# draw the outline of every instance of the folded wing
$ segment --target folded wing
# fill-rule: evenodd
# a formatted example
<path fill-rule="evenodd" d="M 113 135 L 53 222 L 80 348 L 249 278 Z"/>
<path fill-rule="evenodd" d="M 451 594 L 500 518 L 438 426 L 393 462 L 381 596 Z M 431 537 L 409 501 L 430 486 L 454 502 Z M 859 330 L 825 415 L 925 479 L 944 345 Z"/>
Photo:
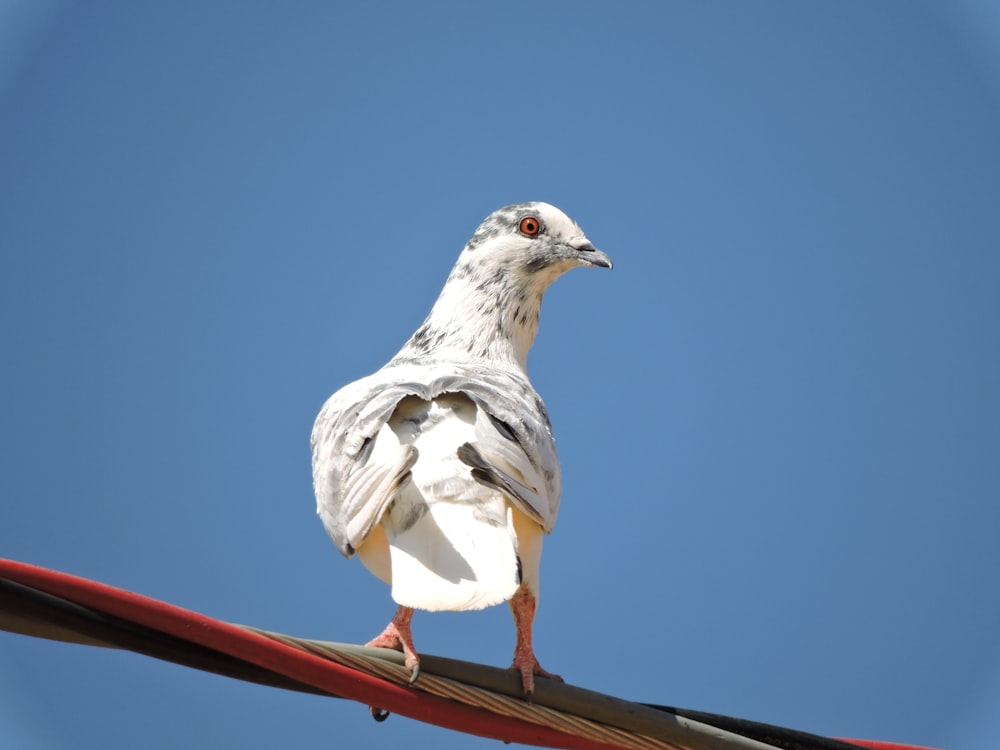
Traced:
<path fill-rule="evenodd" d="M 333 395 L 320 412 L 312 432 L 313 475 L 318 512 L 338 549 L 349 557 L 372 531 L 407 480 L 417 458 L 412 445 L 404 445 L 387 425 L 400 401 L 410 395 L 430 401 L 443 393 L 465 393 L 479 408 L 473 444 L 479 456 L 471 467 L 480 483 L 498 488 L 549 533 L 558 514 L 561 480 L 549 419 L 538 396 L 526 379 L 517 374 L 450 365 L 402 365 L 386 368 L 353 383 Z"/>

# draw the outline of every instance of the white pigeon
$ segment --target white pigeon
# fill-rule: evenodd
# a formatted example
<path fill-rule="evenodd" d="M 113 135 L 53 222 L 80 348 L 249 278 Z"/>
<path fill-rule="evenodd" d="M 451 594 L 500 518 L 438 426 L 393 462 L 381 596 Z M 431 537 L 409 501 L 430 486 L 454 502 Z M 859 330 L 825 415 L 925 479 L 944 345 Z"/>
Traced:
<path fill-rule="evenodd" d="M 319 412 L 311 437 L 313 474 L 318 513 L 338 549 L 347 557 L 357 553 L 367 568 L 389 586 L 398 610 L 385 630 L 367 645 L 401 649 L 414 680 L 419 673 L 419 658 L 412 641 L 411 621 L 414 610 L 475 610 L 509 600 L 517 631 L 513 663 L 528 697 L 533 693 L 535 675 L 560 679 L 540 668 L 532 647 L 532 625 L 539 595 L 539 570 L 543 534 L 552 530 L 560 504 L 561 476 L 548 414 L 526 373 L 526 358 L 536 336 L 543 293 L 556 278 L 576 266 L 613 267 L 608 256 L 596 249 L 573 221 L 553 205 L 534 201 L 505 207 L 488 216 L 466 244 L 429 315 L 397 355 L 380 370 L 337 391 Z"/>

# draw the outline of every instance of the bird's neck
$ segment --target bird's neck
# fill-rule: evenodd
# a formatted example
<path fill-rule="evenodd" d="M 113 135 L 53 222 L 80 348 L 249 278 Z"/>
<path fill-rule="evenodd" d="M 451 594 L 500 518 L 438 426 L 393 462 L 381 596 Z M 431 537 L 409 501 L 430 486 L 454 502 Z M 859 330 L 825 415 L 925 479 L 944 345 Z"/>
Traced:
<path fill-rule="evenodd" d="M 456 277 L 452 275 L 427 318 L 395 358 L 428 361 L 478 362 L 493 367 L 516 368 L 526 373 L 527 356 L 537 333 L 542 296 L 548 284 L 540 280 L 512 283 L 503 278 L 481 279 Z"/>

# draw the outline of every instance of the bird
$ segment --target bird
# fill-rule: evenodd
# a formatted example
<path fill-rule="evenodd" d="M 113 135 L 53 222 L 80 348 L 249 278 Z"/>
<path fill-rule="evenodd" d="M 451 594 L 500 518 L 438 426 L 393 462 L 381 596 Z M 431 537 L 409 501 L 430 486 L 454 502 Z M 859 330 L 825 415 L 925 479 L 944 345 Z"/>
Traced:
<path fill-rule="evenodd" d="M 505 206 L 487 216 L 464 246 L 428 316 L 394 357 L 379 370 L 337 390 L 320 409 L 311 434 L 312 468 L 318 515 L 337 549 L 347 558 L 356 554 L 368 570 L 388 585 L 397 608 L 387 627 L 366 645 L 401 650 L 413 683 L 419 675 L 420 657 L 414 645 L 411 625 L 414 611 L 473 610 L 508 602 L 517 632 L 511 669 L 520 675 L 523 692 L 530 701 L 537 677 L 563 680 L 542 668 L 534 652 L 532 628 L 539 597 L 539 574 L 543 537 L 552 531 L 560 505 L 561 475 L 551 424 L 544 403 L 527 378 L 527 358 L 537 333 L 542 296 L 553 281 L 574 267 L 613 267 L 610 257 L 596 248 L 572 219 L 555 206 L 540 201 Z"/>

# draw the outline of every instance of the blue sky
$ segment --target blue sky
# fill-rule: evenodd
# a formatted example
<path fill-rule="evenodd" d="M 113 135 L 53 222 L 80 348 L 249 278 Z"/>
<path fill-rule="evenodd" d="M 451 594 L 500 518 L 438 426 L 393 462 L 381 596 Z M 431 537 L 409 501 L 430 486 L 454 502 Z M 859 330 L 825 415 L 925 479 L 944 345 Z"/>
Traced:
<path fill-rule="evenodd" d="M 565 483 L 561 517 L 546 545 L 535 643 L 542 663 L 574 683 L 622 697 L 725 713 L 811 731 L 969 749 L 1000 745 L 1000 543 L 1000 14 L 986 2 L 429 3 L 66 3 L 0 2 L 0 353 L 0 555 L 100 580 L 224 619 L 310 637 L 363 642 L 380 630 L 394 609 L 387 589 L 357 562 L 340 558 L 314 515 L 307 440 L 314 416 L 329 393 L 386 361 L 423 319 L 467 237 L 493 208 L 523 200 L 547 200 L 566 210 L 617 264 L 613 272 L 574 271 L 549 290 L 529 371 L 554 420 Z M 459 748 L 497 746 L 397 717 L 375 726 L 363 706 L 242 684 L 129 654 L 0 635 L 0 746 L 24 748 L 392 746 Z M 507 665 L 514 631 L 505 607 L 477 613 L 417 615 L 414 634 L 423 652 Z"/>

